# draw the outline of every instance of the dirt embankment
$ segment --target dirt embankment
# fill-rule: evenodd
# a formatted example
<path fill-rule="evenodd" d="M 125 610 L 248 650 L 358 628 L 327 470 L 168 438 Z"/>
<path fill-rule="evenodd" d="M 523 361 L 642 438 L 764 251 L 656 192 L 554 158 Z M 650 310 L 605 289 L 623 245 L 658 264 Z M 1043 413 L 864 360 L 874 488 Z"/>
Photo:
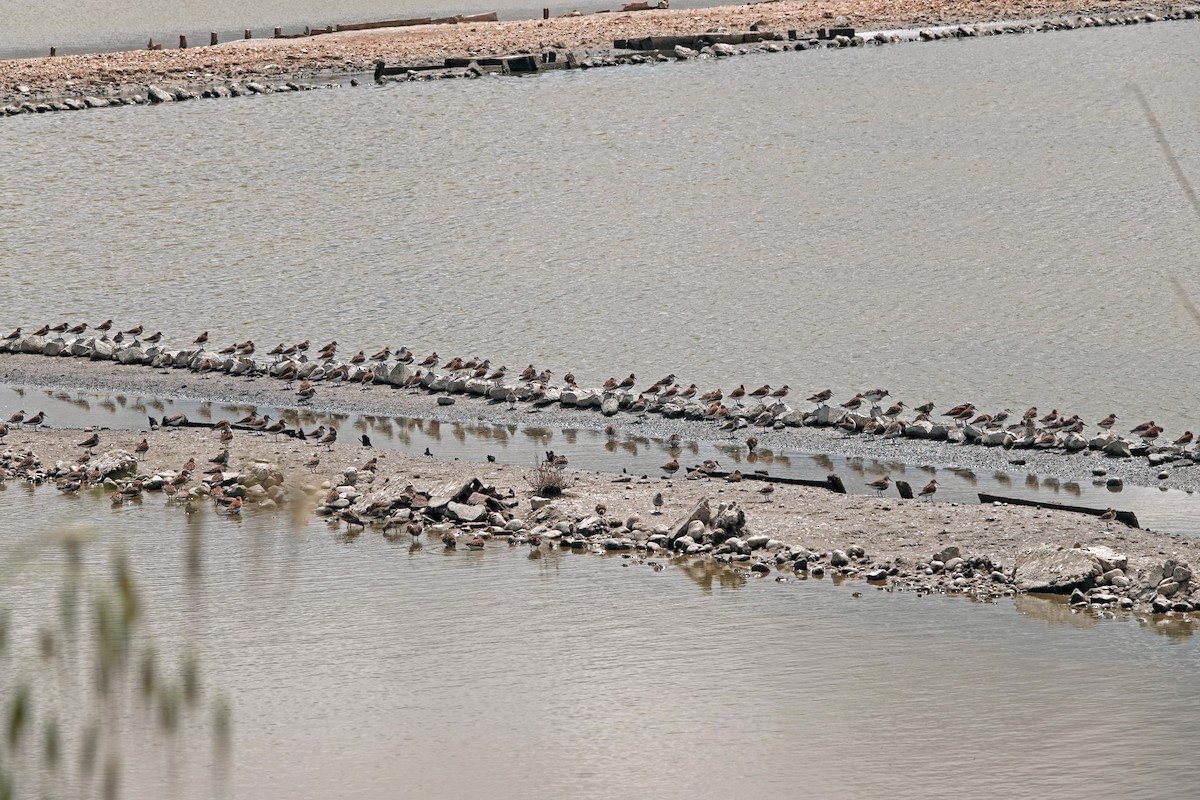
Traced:
<path fill-rule="evenodd" d="M 504 55 L 548 49 L 581 50 L 611 47 L 614 39 L 646 36 L 748 30 L 756 22 L 761 30 L 809 32 L 836 24 L 860 29 L 904 28 L 1076 15 L 1109 16 L 1161 9 L 1159 5 L 1121 0 L 1093 3 L 1064 0 L 1037 0 L 1033 2 L 938 2 L 931 0 L 781 0 L 773 2 L 705 9 L 628 12 L 493 23 L 431 25 L 336 33 L 296 39 L 254 39 L 186 49 L 105 53 L 0 61 L 0 99 L 7 101 L 76 94 L 113 94 L 126 87 L 158 83 L 196 85 L 231 80 L 309 75 L 320 72 L 355 73 L 371 70 L 376 59 L 402 63 L 441 61 L 447 57 Z"/>

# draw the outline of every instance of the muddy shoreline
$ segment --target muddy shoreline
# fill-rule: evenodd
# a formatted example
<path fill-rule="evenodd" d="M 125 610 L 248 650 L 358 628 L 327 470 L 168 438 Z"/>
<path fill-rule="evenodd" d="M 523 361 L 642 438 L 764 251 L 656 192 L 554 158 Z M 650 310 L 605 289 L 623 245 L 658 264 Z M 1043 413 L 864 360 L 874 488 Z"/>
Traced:
<path fill-rule="evenodd" d="M 8 115 L 145 103 L 157 94 L 159 102 L 243 93 L 297 91 L 371 72 L 377 60 L 406 65 L 438 63 L 448 58 L 480 59 L 555 51 L 592 67 L 631 63 L 630 55 L 613 52 L 614 41 L 649 37 L 760 30 L 782 37 L 793 31 L 802 42 L 811 43 L 820 27 L 847 26 L 860 31 L 932 29 L 1026 20 L 997 30 L 939 32 L 929 39 L 1147 22 L 1196 16 L 1195 9 L 1133 2 L 1080 3 L 1051 0 L 1028 4 L 903 2 L 852 0 L 814 4 L 794 0 L 707 9 L 597 14 L 563 18 L 480 24 L 438 25 L 342 32 L 295 39 L 251 39 L 183 50 L 134 51 L 0 61 L 0 99 Z M 840 46 L 859 46 L 866 42 L 848 40 Z"/>
<path fill-rule="evenodd" d="M 1187 566 L 1200 542 L 1177 536 L 1128 528 L 1092 517 L 1028 508 L 844 495 L 798 486 L 780 486 L 765 496 L 757 483 L 708 478 L 687 480 L 592 474 L 565 469 L 551 471 L 566 485 L 561 495 L 536 491 L 548 470 L 441 460 L 363 447 L 352 439 L 326 445 L 237 428 L 222 441 L 220 429 L 164 428 L 137 431 L 91 431 L 13 426 L 0 443 L 3 487 L 34 486 L 37 491 L 62 491 L 114 505 L 155 502 L 178 506 L 181 512 L 222 515 L 287 514 L 303 525 L 317 515 L 327 520 L 333 536 L 388 536 L 430 547 L 489 549 L 497 547 L 563 548 L 633 558 L 638 564 L 713 562 L 755 577 L 783 580 L 828 576 L 886 589 L 964 595 L 987 602 L 1031 590 L 1067 594 L 1081 614 L 1164 613 L 1186 623 L 1200 606 L 1200 587 Z M 190 458 L 196 462 L 173 498 L 162 488 L 185 469 Z M 128 469 L 107 475 L 99 471 L 123 460 Z M 224 505 L 234 497 L 242 507 L 234 514 Z M 217 467 L 209 460 L 227 451 L 225 463 Z"/>

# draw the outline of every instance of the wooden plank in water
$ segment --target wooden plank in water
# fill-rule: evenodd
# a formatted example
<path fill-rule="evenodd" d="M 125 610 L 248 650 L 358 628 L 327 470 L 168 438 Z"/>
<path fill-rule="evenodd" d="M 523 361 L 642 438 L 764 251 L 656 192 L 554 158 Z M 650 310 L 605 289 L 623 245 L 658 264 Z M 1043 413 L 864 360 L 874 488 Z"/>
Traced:
<path fill-rule="evenodd" d="M 1101 516 L 1108 509 L 1099 509 L 1041 501 L 1028 500 L 1019 498 L 1003 497 L 979 492 L 978 497 L 980 502 L 986 504 L 998 502 L 1012 505 L 1036 507 L 1051 510 L 1057 510 L 1096 516 Z M 1135 513 L 1129 511 L 1117 511 L 1116 520 L 1134 528 L 1141 528 Z"/>
<path fill-rule="evenodd" d="M 490 12 L 472 15 L 458 15 L 458 23 L 471 23 L 494 22 L 498 22 L 498 16 L 497 12 Z"/>
<path fill-rule="evenodd" d="M 345 31 L 354 31 L 393 27 L 405 27 L 432 24 L 432 17 L 405 19 L 360 23 L 337 24 L 336 31 L 340 32 Z"/>

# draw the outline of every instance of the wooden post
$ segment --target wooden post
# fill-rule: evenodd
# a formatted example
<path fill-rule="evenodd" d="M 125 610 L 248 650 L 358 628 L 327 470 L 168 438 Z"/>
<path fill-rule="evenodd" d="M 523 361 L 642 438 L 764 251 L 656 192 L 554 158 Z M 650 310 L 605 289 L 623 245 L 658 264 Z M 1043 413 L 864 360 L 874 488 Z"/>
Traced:
<path fill-rule="evenodd" d="M 187 40 L 186 35 L 179 35 L 179 49 L 186 49 L 188 45 L 187 44 Z"/>
<path fill-rule="evenodd" d="M 543 19 L 545 20 L 549 19 L 549 15 L 550 11 L 549 8 L 543 8 Z"/>
<path fill-rule="evenodd" d="M 896 480 L 895 484 L 901 498 L 910 500 L 914 497 L 912 487 L 907 481 L 901 480 Z"/>
<path fill-rule="evenodd" d="M 830 474 L 827 478 L 827 484 L 830 491 L 839 494 L 846 494 L 846 490 L 842 481 L 836 474 Z"/>
<path fill-rule="evenodd" d="M 244 39 L 248 40 L 252 38 L 252 30 L 250 29 L 245 29 L 244 32 Z"/>
<path fill-rule="evenodd" d="M 278 39 L 281 35 L 281 27 L 275 27 L 274 30 L 274 37 Z"/>
<path fill-rule="evenodd" d="M 56 47 L 52 46 L 50 48 L 50 57 L 55 57 L 56 55 Z"/>
<path fill-rule="evenodd" d="M 218 34 L 215 32 L 210 32 L 210 46 L 214 46 L 218 44 Z"/>

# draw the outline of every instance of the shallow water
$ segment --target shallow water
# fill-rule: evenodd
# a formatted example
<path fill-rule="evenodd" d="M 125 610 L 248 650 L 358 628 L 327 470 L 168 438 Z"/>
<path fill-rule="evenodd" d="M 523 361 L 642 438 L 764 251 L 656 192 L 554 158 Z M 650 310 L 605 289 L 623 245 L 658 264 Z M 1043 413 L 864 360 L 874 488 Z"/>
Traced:
<path fill-rule="evenodd" d="M 233 759 L 223 786 L 229 797 L 757 797 L 801 786 L 820 797 L 944 798 L 1003 795 L 1017 784 L 1028 795 L 1090 798 L 1099 784 L 1115 796 L 1166 796 L 1162 765 L 1171 764 L 1170 794 L 1200 787 L 1200 769 L 1189 755 L 1200 707 L 1195 674 L 1200 658 L 1186 628 L 1081 617 L 1060 604 L 1029 598 L 990 605 L 813 580 L 775 583 L 671 565 L 661 573 L 623 559 L 553 552 L 534 557 L 498 542 L 481 553 L 390 544 L 371 532 L 348 541 L 315 522 L 291 530 L 283 517 L 248 514 L 239 524 L 203 511 L 189 522 L 156 499 L 112 511 L 105 500 L 64 503 L 50 493 L 0 490 L 0 515 L 36 518 L 40 523 L 9 542 L 61 524 L 92 526 L 101 533 L 89 556 L 101 562 L 106 543 L 121 542 L 129 550 L 163 651 L 186 639 L 201 646 L 208 684 L 231 693 L 235 708 Z M 56 556 L 51 550 L 0 591 L 26 628 L 52 607 Z M 206 748 L 194 747 L 174 770 L 172 796 L 209 796 Z M 153 759 L 130 770 L 128 797 L 162 797 L 164 777 Z M 182 547 L 187 525 L 204 539 L 202 579 L 184 580 Z"/>
<path fill-rule="evenodd" d="M 14 155 L 0 175 L 7 244 L 0 254 L 0 320 L 10 325 L 109 317 L 166 331 L 182 343 L 207 328 L 215 341 L 338 340 L 352 349 L 404 344 L 448 356 L 478 353 L 514 367 L 531 362 L 592 384 L 633 371 L 651 380 L 670 371 L 704 386 L 787 382 L 804 394 L 829 385 L 840 396 L 880 384 L 911 405 L 971 401 L 983 408 L 1057 407 L 1095 421 L 1114 410 L 1132 424 L 1153 417 L 1174 437 L 1193 424 L 1190 365 L 1196 363 L 1194 324 L 1167 277 L 1200 301 L 1200 281 L 1189 259 L 1200 244 L 1199 225 L 1125 85 L 1142 84 L 1187 175 L 1200 175 L 1200 131 L 1188 114 L 1200 98 L 1190 53 L 1198 22 L 1145 26 L 554 74 L 531 79 L 436 82 L 6 119 L 0 127 L 0 150 Z"/>
<path fill-rule="evenodd" d="M 761 447 L 749 454 L 741 437 L 715 437 L 708 441 L 685 440 L 675 447 L 663 437 L 628 434 L 610 437 L 598 428 L 565 429 L 540 423 L 523 409 L 507 413 L 500 404 L 491 419 L 452 423 L 416 417 L 325 413 L 318 411 L 119 394 L 113 395 L 0 384 L 0 421 L 20 407 L 31 415 L 43 410 L 56 427 L 146 430 L 149 416 L 159 420 L 182 412 L 193 422 L 210 424 L 222 418 L 235 421 L 253 412 L 287 420 L 289 425 L 312 433 L 318 426 L 337 426 L 345 441 L 366 435 L 372 446 L 419 456 L 427 451 L 437 458 L 483 463 L 490 457 L 503 464 L 534 467 L 548 449 L 568 456 L 571 469 L 657 478 L 666 474 L 659 467 L 674 458 L 687 469 L 715 459 L 722 471 L 762 472 L 774 477 L 824 481 L 831 473 L 839 476 L 850 494 L 870 494 L 868 483 L 885 475 L 908 482 L 916 492 L 932 478 L 938 479 L 938 502 L 978 503 L 980 493 L 1099 509 L 1115 506 L 1137 515 L 1141 528 L 1200 536 L 1200 495 L 1168 487 L 1106 486 L 1106 477 L 1070 481 L 1017 466 L 1004 470 L 984 470 L 951 463 L 940 465 L 920 463 L 899 444 L 893 457 L 866 457 Z M 37 433 L 16 427 L 2 442 L 8 448 L 37 447 Z M 1108 459 L 1094 458 L 1093 463 L 1104 467 Z"/>

